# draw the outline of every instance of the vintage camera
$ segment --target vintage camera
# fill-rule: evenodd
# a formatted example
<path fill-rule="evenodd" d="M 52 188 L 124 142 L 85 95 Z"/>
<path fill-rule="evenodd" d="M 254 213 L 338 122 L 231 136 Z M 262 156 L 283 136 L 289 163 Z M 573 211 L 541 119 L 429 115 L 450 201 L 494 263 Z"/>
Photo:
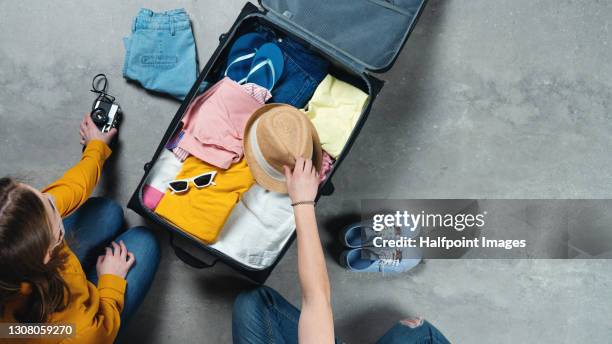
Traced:
<path fill-rule="evenodd" d="M 101 131 L 105 133 L 118 126 L 121 120 L 122 114 L 119 104 L 115 102 L 115 98 L 106 92 L 107 86 L 107 77 L 103 74 L 98 74 L 93 78 L 91 91 L 98 94 L 98 96 L 94 101 L 90 117 L 94 123 Z M 103 84 L 101 88 L 98 88 L 99 84 Z"/>

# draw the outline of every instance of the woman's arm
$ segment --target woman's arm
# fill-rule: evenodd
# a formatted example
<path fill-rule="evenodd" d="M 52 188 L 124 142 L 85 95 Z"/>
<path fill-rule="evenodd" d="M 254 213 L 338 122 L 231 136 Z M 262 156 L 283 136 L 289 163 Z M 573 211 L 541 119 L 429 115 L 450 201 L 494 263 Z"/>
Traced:
<path fill-rule="evenodd" d="M 309 343 L 334 343 L 334 335 L 333 317 L 331 303 L 331 291 L 323 252 L 319 237 L 314 208 L 314 204 L 301 204 L 293 206 L 297 230 L 298 254 L 298 272 L 302 295 L 302 308 L 298 326 L 298 336 L 300 344 Z M 293 202 L 314 201 L 319 183 L 317 174 L 310 160 L 298 158 L 293 173 L 285 166 L 285 172 L 289 193 Z"/>
<path fill-rule="evenodd" d="M 51 194 L 54 199 L 55 205 L 62 216 L 63 217 L 68 215 L 86 201 L 93 191 L 100 177 L 103 165 L 105 161 L 110 155 L 111 151 L 108 145 L 116 133 L 116 129 L 113 129 L 107 133 L 101 133 L 92 121 L 88 113 L 83 120 L 80 127 L 81 143 L 86 146 L 80 161 L 76 165 L 71 168 L 59 179 L 43 189 L 42 192 Z"/>

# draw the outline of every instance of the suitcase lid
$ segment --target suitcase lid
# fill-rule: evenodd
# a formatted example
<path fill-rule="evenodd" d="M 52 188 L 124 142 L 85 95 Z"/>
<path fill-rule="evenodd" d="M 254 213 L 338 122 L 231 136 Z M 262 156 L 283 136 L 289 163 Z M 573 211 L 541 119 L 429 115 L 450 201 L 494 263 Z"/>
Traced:
<path fill-rule="evenodd" d="M 417 20 L 426 0 L 259 0 L 262 7 L 275 16 L 296 26 L 323 45 L 331 54 L 343 56 L 374 72 L 383 72 L 389 69 L 394 63 Z"/>

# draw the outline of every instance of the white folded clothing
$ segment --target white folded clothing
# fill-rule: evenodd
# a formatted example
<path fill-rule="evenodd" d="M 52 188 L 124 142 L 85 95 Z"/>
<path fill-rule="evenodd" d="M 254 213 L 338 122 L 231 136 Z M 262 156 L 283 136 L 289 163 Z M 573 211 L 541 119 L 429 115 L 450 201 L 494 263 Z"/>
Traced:
<path fill-rule="evenodd" d="M 295 223 L 291 201 L 288 195 L 268 191 L 255 183 L 247 192 L 243 194 L 242 198 L 234 208 L 223 228 L 217 240 L 211 247 L 250 267 L 258 269 L 265 269 L 275 261 L 284 246 L 295 230 Z"/>

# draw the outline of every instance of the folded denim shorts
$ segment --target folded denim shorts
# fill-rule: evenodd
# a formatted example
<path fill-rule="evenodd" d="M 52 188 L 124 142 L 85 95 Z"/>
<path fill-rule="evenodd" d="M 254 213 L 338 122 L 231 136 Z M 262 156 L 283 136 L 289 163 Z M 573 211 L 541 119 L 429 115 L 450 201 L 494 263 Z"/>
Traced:
<path fill-rule="evenodd" d="M 133 22 L 131 37 L 123 38 L 126 51 L 123 73 L 124 77 L 138 82 L 145 88 L 149 90 L 168 94 L 178 99 L 183 100 L 196 80 L 198 72 L 195 43 L 188 15 L 184 9 L 179 9 L 158 13 L 145 9 L 141 9 Z"/>

